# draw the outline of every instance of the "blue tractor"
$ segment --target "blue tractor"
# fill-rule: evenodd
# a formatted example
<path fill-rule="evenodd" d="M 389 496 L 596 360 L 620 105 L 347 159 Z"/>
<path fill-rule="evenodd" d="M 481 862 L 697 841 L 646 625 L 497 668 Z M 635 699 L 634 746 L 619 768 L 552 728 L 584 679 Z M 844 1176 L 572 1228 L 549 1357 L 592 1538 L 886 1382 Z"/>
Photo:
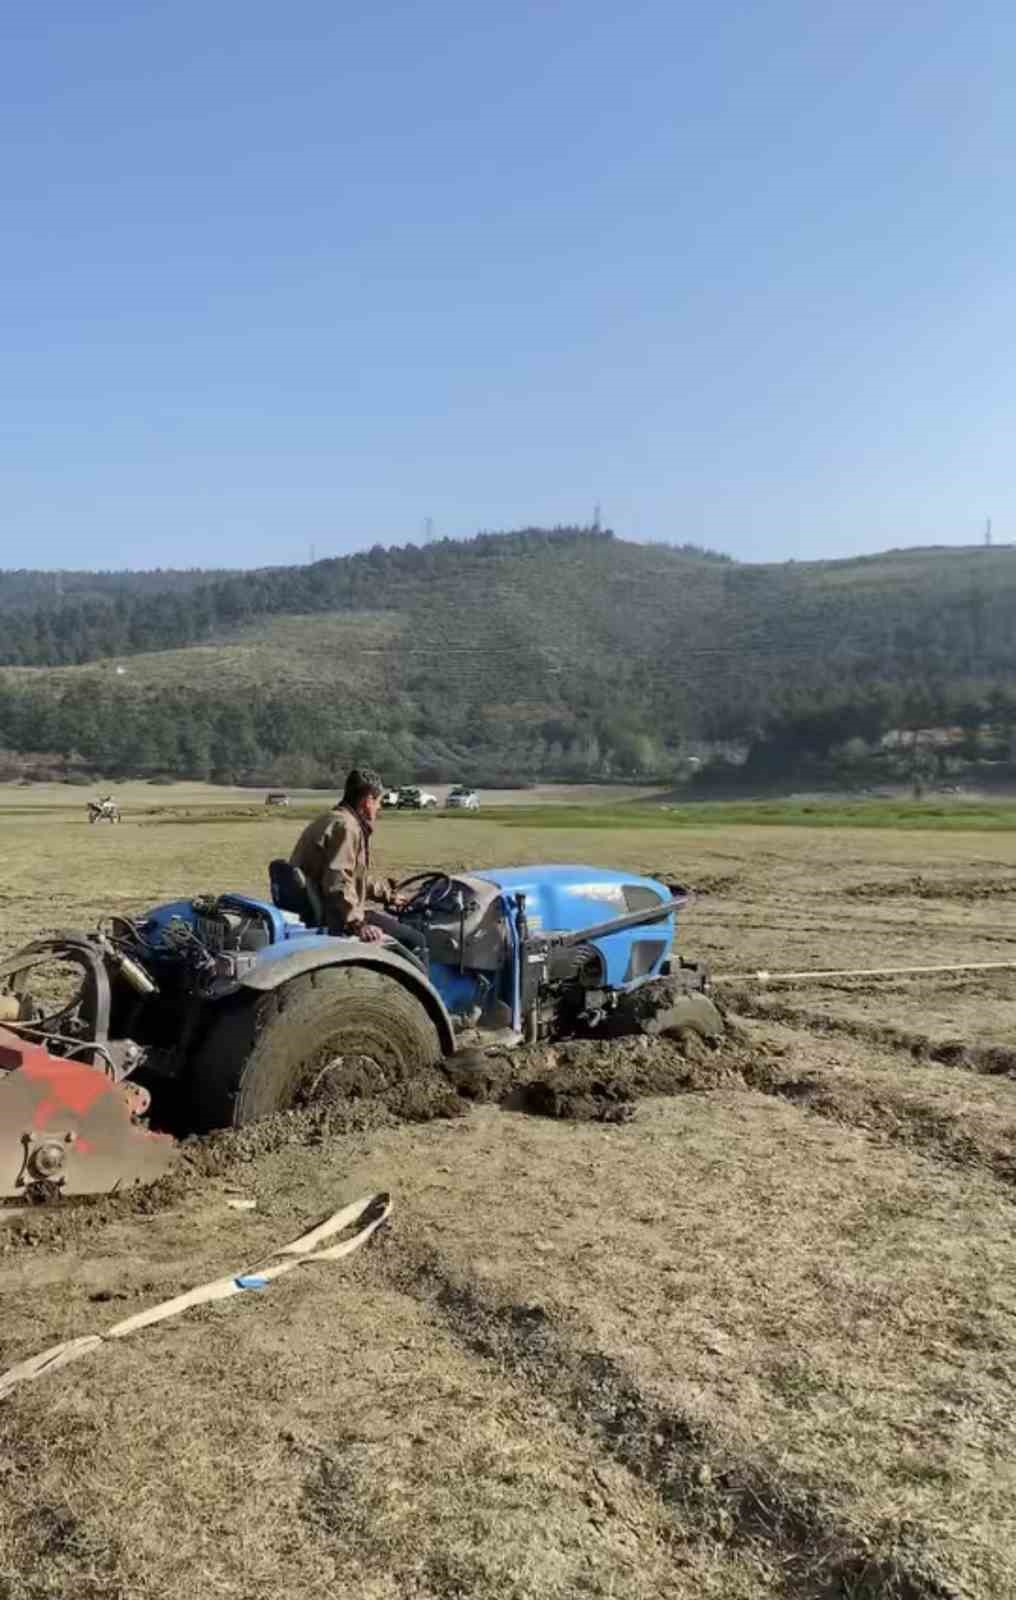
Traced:
<path fill-rule="evenodd" d="M 0 964 L 0 1029 L 59 1066 L 70 1109 L 47 1144 L 49 1168 L 34 1174 L 25 1140 L 16 1179 L 6 1174 L 7 1194 L 42 1180 L 76 1190 L 110 1187 L 109 1172 L 90 1171 L 80 1122 L 73 1125 L 71 1101 L 88 1099 L 89 1080 L 77 1075 L 99 1073 L 122 1092 L 132 1136 L 150 1103 L 158 1121 L 178 1133 L 241 1125 L 314 1098 L 333 1073 L 353 1092 L 369 1093 L 483 1044 L 508 1046 L 591 1033 L 692 1031 L 711 1040 L 723 1032 L 705 969 L 673 954 L 678 910 L 689 898 L 683 889 L 631 873 L 580 865 L 493 868 L 464 874 L 429 870 L 399 884 L 403 920 L 426 935 L 427 965 L 396 939 L 373 944 L 327 934 L 313 888 L 285 861 L 270 865 L 271 900 L 230 892 L 159 904 L 140 918 L 111 917 L 94 932 L 62 934 L 37 942 Z M 54 962 L 72 965 L 81 977 L 74 993 L 55 1007 L 33 996 L 33 975 Z M 127 1134 L 118 1182 L 133 1175 Z M 53 1096 L 44 1072 L 39 1094 Z M 64 1137 L 63 1160 L 53 1153 Z"/>

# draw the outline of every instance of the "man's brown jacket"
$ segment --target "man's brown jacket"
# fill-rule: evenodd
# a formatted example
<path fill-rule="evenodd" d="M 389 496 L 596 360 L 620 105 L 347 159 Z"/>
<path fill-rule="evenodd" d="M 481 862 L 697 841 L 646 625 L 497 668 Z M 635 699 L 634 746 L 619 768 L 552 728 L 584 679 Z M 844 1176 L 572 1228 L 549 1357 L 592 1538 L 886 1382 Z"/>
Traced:
<path fill-rule="evenodd" d="M 321 897 L 327 926 L 330 932 L 357 932 L 363 926 L 367 899 L 386 903 L 394 888 L 390 880 L 370 878 L 370 826 L 349 806 L 341 804 L 309 823 L 298 838 L 290 859 L 290 864 L 302 871 Z"/>

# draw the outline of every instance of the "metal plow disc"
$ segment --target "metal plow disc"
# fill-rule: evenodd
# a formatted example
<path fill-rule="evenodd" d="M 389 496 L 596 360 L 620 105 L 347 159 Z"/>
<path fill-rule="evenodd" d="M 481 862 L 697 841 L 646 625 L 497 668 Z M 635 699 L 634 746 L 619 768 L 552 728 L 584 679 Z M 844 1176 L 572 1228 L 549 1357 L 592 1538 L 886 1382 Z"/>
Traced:
<path fill-rule="evenodd" d="M 177 1146 L 170 1137 L 149 1132 L 134 1121 L 143 1091 L 129 1084 L 116 1084 L 100 1069 L 81 1062 L 51 1056 L 46 1050 L 0 1027 L 0 1198 L 23 1197 L 31 1193 L 77 1195 L 105 1193 L 160 1177 L 173 1162 Z"/>

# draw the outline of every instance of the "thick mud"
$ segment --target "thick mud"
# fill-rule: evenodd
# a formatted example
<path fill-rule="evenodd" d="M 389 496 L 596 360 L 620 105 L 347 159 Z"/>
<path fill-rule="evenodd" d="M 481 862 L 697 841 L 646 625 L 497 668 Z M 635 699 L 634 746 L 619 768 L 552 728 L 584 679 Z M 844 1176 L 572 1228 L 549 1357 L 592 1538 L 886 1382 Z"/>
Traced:
<path fill-rule="evenodd" d="M 310 1103 L 245 1126 L 181 1141 L 176 1168 L 153 1184 L 110 1196 L 57 1201 L 8 1213 L 0 1230 L 0 1255 L 26 1247 L 72 1247 L 109 1222 L 164 1213 L 210 1185 L 240 1184 L 258 1161 L 290 1147 L 312 1150 L 339 1139 L 405 1124 L 461 1118 L 476 1104 L 497 1104 L 505 1111 L 569 1121 L 624 1125 L 637 1117 L 639 1101 L 652 1097 L 748 1090 L 782 1099 L 813 1115 L 860 1130 L 879 1141 L 905 1145 L 951 1166 L 975 1167 L 1016 1191 L 1016 1127 L 986 1131 L 960 1122 L 913 1091 L 845 1075 L 800 1071 L 780 1043 L 750 1034 L 728 1016 L 723 1038 L 713 1043 L 687 1031 L 678 1036 L 587 1039 L 501 1051 L 470 1050 L 379 1089 L 368 1058 L 351 1057 L 330 1072 Z M 858 1037 L 910 1056 L 986 1073 L 1016 1075 L 1016 1051 L 933 1041 L 888 1027 L 821 1016 L 778 1001 L 739 995 L 735 1001 L 740 1014 L 820 1032 Z"/>
<path fill-rule="evenodd" d="M 27 1246 L 70 1245 L 107 1224 L 125 1218 L 150 1216 L 181 1204 L 191 1193 L 213 1182 L 237 1182 L 259 1160 L 286 1148 L 323 1146 L 340 1138 L 404 1124 L 463 1117 L 475 1103 L 500 1104 L 507 1110 L 576 1121 L 629 1122 L 636 1114 L 636 1102 L 648 1096 L 700 1092 L 744 1082 L 749 1061 L 734 1034 L 728 1048 L 713 1048 L 691 1034 L 677 1041 L 644 1038 L 573 1042 L 555 1047 L 537 1046 L 505 1052 L 470 1051 L 377 1090 L 366 1058 L 352 1057 L 330 1072 L 311 1103 L 247 1125 L 181 1141 L 176 1167 L 154 1183 L 109 1196 L 61 1200 L 15 1210 L 0 1228 L 0 1255 Z"/>

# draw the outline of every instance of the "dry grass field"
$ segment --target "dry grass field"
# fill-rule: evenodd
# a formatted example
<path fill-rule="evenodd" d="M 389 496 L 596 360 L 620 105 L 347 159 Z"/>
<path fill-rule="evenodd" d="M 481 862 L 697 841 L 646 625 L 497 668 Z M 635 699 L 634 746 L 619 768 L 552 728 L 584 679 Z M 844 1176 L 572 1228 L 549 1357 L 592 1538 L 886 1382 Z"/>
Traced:
<path fill-rule="evenodd" d="M 409 1124 L 381 1105 L 344 1119 L 290 1119 L 192 1151 L 184 1176 L 147 1197 L 28 1213 L 0 1226 L 0 1366 L 252 1261 L 349 1197 L 387 1187 L 395 1198 L 393 1221 L 365 1253 L 149 1330 L 0 1401 L 0 1596 L 5 1600 L 153 1600 L 193 1592 L 223 1600 L 288 1600 L 329 1593 L 350 1600 L 651 1600 L 877 1600 L 999 1600 L 1016 1595 L 1016 972 L 728 987 L 732 1037 L 715 1055 L 684 1059 L 673 1044 L 558 1047 L 527 1070 L 623 1081 L 638 1101 L 634 1120 L 617 1124 L 532 1117 L 486 1102 L 456 1118 Z M 502 819 L 384 818 L 377 850 L 385 869 L 582 859 L 672 875 L 699 889 L 681 925 L 681 947 L 721 972 L 1016 960 L 1016 834 L 772 827 L 518 828 Z M 87 827 L 82 799 L 11 790 L 0 797 L 0 950 L 47 929 L 209 888 L 263 889 L 265 861 L 288 848 L 299 819 L 258 815 L 248 801 L 151 790 L 127 795 L 121 827 Z M 249 1213 L 225 1205 L 228 1187 L 257 1198 Z"/>

